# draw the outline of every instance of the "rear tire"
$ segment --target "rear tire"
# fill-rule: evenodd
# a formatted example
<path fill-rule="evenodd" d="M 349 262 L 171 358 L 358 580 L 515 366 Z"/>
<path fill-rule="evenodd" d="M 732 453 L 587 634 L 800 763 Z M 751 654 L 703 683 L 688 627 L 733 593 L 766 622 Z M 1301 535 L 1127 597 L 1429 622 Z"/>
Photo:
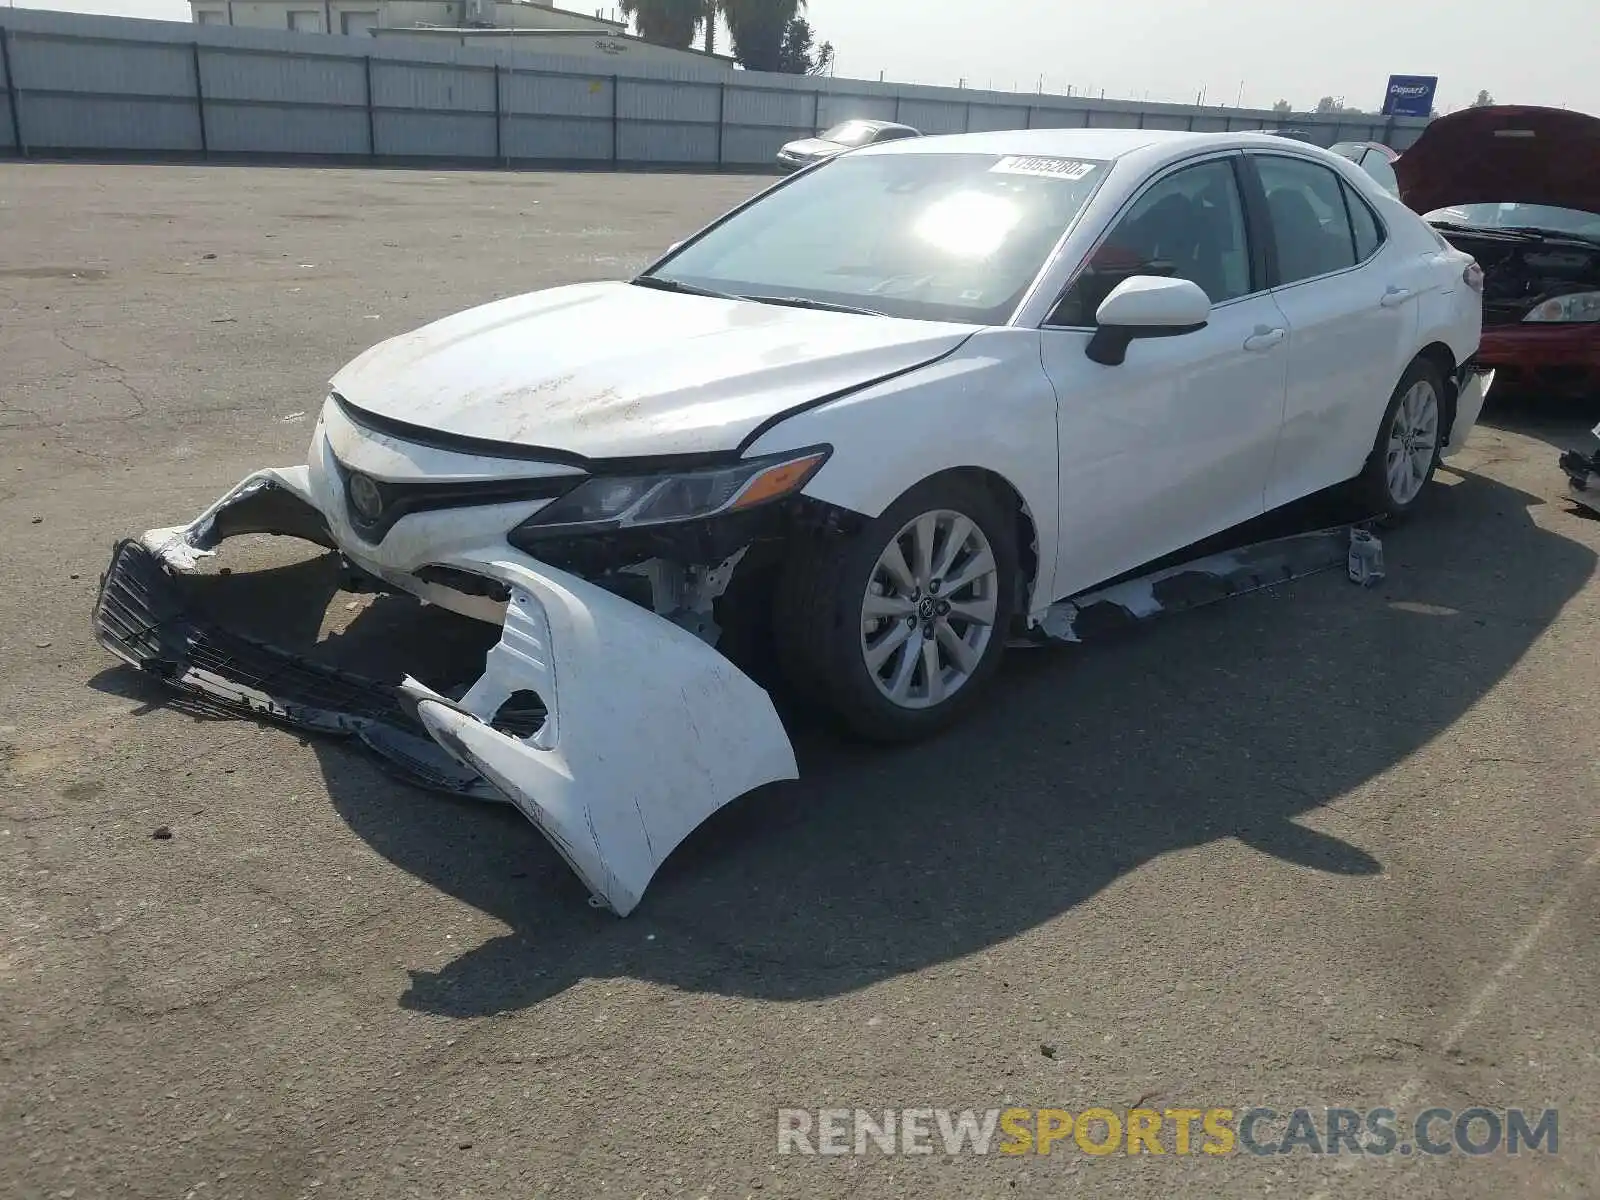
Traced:
<path fill-rule="evenodd" d="M 1386 408 L 1365 467 L 1352 486 L 1354 498 L 1364 511 L 1394 524 L 1406 518 L 1418 507 L 1439 463 L 1446 428 L 1447 394 L 1444 379 L 1437 367 L 1423 358 L 1412 362 L 1395 389 Z"/>
<path fill-rule="evenodd" d="M 977 479 L 946 474 L 918 484 L 847 541 L 822 541 L 798 546 L 786 563 L 775 600 L 777 655 L 784 674 L 798 693 L 825 706 L 854 734 L 874 741 L 901 742 L 923 738 L 948 726 L 978 697 L 998 668 L 1016 605 L 1017 545 L 1015 516 Z"/>

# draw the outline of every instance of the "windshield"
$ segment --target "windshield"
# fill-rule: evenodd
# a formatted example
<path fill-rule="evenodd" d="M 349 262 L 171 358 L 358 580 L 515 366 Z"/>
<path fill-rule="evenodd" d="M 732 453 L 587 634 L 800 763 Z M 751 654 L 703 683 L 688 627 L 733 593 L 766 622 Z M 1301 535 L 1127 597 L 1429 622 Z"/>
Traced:
<path fill-rule="evenodd" d="M 760 299 L 798 299 L 870 309 L 885 315 L 980 324 L 1004 324 L 1102 178 L 1108 164 L 1067 158 L 944 153 L 870 154 L 843 157 L 792 179 L 673 254 L 653 275 L 689 287 Z"/>
<path fill-rule="evenodd" d="M 870 143 L 877 127 L 861 119 L 839 123 L 820 135 L 822 139 L 850 147 L 858 147 Z"/>
<path fill-rule="evenodd" d="M 1600 238 L 1600 214 L 1552 206 L 1514 203 L 1476 203 L 1433 210 L 1425 215 L 1425 220 L 1490 228 L 1522 228 L 1577 235 L 1588 238 Z"/>

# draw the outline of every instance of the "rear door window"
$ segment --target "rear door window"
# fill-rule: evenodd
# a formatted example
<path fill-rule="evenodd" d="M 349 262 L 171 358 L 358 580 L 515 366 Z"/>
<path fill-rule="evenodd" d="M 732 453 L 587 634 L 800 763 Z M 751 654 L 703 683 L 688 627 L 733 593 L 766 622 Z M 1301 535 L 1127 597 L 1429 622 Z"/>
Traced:
<path fill-rule="evenodd" d="M 1307 160 L 1260 153 L 1255 159 L 1273 226 L 1281 286 L 1343 270 L 1356 265 L 1356 240 L 1343 194 L 1344 185 L 1332 169 Z"/>

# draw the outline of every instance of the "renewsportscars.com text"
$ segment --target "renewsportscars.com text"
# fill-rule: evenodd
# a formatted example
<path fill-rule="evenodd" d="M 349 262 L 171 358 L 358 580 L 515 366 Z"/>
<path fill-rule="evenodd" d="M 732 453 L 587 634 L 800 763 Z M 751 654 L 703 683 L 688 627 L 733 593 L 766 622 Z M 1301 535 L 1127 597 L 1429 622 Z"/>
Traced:
<path fill-rule="evenodd" d="M 1555 1109 L 1426 1108 L 1407 1119 L 1390 1108 L 1304 1107 L 1280 1110 L 1258 1107 L 1130 1108 L 1091 1107 L 1076 1111 L 1056 1108 L 905 1109 L 783 1108 L 777 1112 L 777 1149 L 779 1154 L 834 1155 L 1048 1155 L 1052 1153 L 1200 1156 L 1247 1154 L 1265 1158 L 1288 1154 L 1431 1155 L 1558 1154 L 1560 1113 Z"/>

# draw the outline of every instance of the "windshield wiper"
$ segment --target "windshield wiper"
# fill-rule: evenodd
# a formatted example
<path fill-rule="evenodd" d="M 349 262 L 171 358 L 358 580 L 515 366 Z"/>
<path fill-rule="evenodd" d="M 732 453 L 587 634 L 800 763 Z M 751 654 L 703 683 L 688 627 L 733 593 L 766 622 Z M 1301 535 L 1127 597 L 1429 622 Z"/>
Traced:
<path fill-rule="evenodd" d="M 1529 231 L 1451 221 L 1429 221 L 1432 227 L 1439 230 L 1492 236 L 1504 234 L 1514 239 L 1536 236 Z"/>
<path fill-rule="evenodd" d="M 1600 235 L 1575 232 L 1535 226 L 1508 226 L 1501 228 L 1508 232 L 1548 238 L 1562 238 L 1591 243 L 1600 242 Z"/>
<path fill-rule="evenodd" d="M 745 298 L 733 294 L 686 283 L 678 280 L 655 276 L 642 275 L 629 281 L 634 285 L 668 292 L 729 300 L 736 300 Z"/>
<path fill-rule="evenodd" d="M 756 302 L 784 306 L 850 314 L 884 317 L 888 315 L 882 311 L 866 307 L 825 301 L 806 297 L 789 296 L 745 295 L 740 298 Z"/>

